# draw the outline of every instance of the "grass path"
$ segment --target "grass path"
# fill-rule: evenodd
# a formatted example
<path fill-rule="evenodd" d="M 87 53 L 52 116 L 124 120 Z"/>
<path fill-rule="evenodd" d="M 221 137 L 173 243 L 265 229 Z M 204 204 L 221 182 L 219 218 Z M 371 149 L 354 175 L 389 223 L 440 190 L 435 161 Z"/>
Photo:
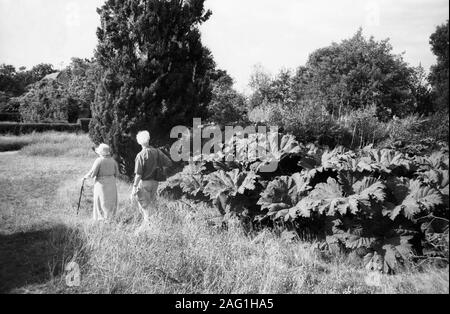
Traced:
<path fill-rule="evenodd" d="M 59 234 L 67 234 L 70 229 L 70 225 L 76 221 L 74 208 L 58 206 L 57 194 L 62 182 L 79 178 L 83 169 L 89 169 L 89 160 L 82 158 L 76 159 L 70 158 L 36 157 L 24 156 L 18 153 L 0 153 L 0 160 L 0 229 L 0 292 L 31 285 L 45 283 L 61 272 L 62 261 L 60 252 L 63 248 L 54 243 Z"/>
<path fill-rule="evenodd" d="M 54 224 L 70 213 L 68 208 L 60 208 L 55 206 L 56 194 L 62 183 L 68 180 L 73 182 L 75 178 L 80 178 L 84 169 L 89 169 L 89 160 L 83 159 L 43 157 L 33 157 L 23 156 L 19 154 L 12 154 L 0 156 L 0 188 L 2 191 L 0 207 L 1 217 L 0 232 L 8 234 L 13 232 L 24 231 L 30 228 L 34 229 L 36 225 L 45 225 L 49 223 Z"/>

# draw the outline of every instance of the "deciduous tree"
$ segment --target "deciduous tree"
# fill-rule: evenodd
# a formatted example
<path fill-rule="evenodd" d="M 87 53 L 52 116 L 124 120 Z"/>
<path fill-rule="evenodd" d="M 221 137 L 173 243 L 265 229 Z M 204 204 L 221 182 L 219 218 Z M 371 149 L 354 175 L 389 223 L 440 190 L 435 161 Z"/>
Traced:
<path fill-rule="evenodd" d="M 245 97 L 233 88 L 233 79 L 224 71 L 219 70 L 212 84 L 213 87 L 212 92 L 212 99 L 208 106 L 208 116 L 209 120 L 224 126 L 225 125 L 232 124 L 238 122 L 245 122 L 247 114 L 246 101 Z"/>
<path fill-rule="evenodd" d="M 432 86 L 435 110 L 440 111 L 446 111 L 448 115 L 449 101 L 449 23 L 447 19 L 447 23 L 437 27 L 435 32 L 430 36 L 430 44 L 431 44 L 433 53 L 437 56 L 437 64 L 432 67 L 429 79 Z"/>
<path fill-rule="evenodd" d="M 299 68 L 296 80 L 298 84 L 296 89 L 300 98 L 307 99 L 323 105 L 336 116 L 342 114 L 347 110 L 362 108 L 373 105 L 377 107 L 377 116 L 386 119 L 394 115 L 403 116 L 414 110 L 414 99 L 411 89 L 411 78 L 414 71 L 403 60 L 402 55 L 394 55 L 389 40 L 375 41 L 373 37 L 366 39 L 360 30 L 351 38 L 317 50 L 310 55 L 306 66 Z"/>

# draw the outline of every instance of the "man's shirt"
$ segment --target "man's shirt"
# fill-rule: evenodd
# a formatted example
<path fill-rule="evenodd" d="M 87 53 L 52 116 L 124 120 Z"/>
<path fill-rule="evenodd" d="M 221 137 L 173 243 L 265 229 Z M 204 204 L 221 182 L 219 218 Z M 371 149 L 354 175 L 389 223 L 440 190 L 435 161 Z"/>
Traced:
<path fill-rule="evenodd" d="M 172 163 L 170 159 L 163 153 L 159 150 L 150 146 L 149 148 L 145 148 L 136 156 L 135 163 L 135 175 L 141 175 L 141 180 L 147 181 L 155 179 L 152 177 L 154 172 L 157 167 L 169 167 Z"/>

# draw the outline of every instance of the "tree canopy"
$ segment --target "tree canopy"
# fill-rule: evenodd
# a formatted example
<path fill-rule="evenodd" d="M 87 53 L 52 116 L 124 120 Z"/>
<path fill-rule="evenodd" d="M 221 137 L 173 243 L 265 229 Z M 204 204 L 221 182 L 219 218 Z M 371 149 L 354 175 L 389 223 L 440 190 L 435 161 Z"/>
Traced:
<path fill-rule="evenodd" d="M 13 99 L 18 106 L 23 121 L 32 122 L 76 122 L 79 117 L 90 117 L 90 107 L 94 101 L 96 85 L 99 79 L 99 73 L 97 64 L 95 60 L 86 60 L 78 58 L 72 58 L 70 65 L 62 70 L 57 78 L 47 80 L 40 80 L 32 84 L 28 85 L 27 90 L 20 96 Z"/>
<path fill-rule="evenodd" d="M 51 64 L 41 63 L 28 70 L 24 67 L 17 69 L 13 65 L 1 64 L 0 67 L 0 111 L 18 111 L 17 102 L 10 103 L 10 100 L 23 94 L 27 91 L 28 86 L 42 79 L 43 77 L 56 71 Z"/>
<path fill-rule="evenodd" d="M 445 23 L 437 27 L 435 32 L 430 36 L 430 44 L 432 48 L 432 52 L 437 56 L 437 65 L 432 66 L 429 80 L 432 86 L 435 110 L 442 111 L 447 111 L 448 115 L 449 97 L 449 23 L 447 19 L 446 25 Z"/>
<path fill-rule="evenodd" d="M 247 114 L 246 98 L 233 88 L 233 80 L 226 71 L 221 70 L 217 70 L 212 77 L 212 97 L 210 102 L 208 105 L 208 119 L 212 122 L 222 125 L 226 125 L 233 124 L 237 122 L 245 122 Z"/>
<path fill-rule="evenodd" d="M 374 105 L 377 107 L 377 113 L 380 118 L 388 118 L 394 115 L 405 116 L 413 110 L 414 104 L 414 99 L 411 89 L 411 79 L 413 71 L 403 60 L 402 55 L 394 55 L 389 40 L 375 41 L 373 37 L 366 39 L 360 29 L 353 37 L 317 50 L 311 54 L 306 64 L 298 69 L 296 77 L 298 98 L 302 99 L 306 98 L 315 102 L 319 102 L 335 115 L 346 111 Z"/>

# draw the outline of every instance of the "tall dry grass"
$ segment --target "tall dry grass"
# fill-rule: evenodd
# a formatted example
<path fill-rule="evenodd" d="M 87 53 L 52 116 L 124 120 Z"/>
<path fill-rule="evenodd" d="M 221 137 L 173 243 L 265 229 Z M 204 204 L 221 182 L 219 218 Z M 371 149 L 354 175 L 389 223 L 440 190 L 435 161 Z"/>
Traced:
<path fill-rule="evenodd" d="M 103 224 L 85 223 L 79 225 L 85 243 L 76 253 L 76 260 L 82 264 L 82 285 L 73 292 L 106 293 L 287 293 L 343 293 L 437 293 L 448 292 L 448 271 L 431 268 L 424 272 L 412 272 L 395 276 L 382 275 L 382 285 L 378 287 L 368 286 L 365 281 L 367 273 L 359 262 L 345 256 L 326 256 L 316 250 L 314 245 L 298 242 L 287 242 L 277 235 L 267 230 L 255 235 L 246 235 L 238 223 L 232 224 L 226 229 L 209 226 L 208 219 L 211 215 L 211 208 L 197 206 L 194 213 L 190 207 L 180 203 L 163 204 L 153 213 L 149 229 L 143 233 L 135 234 L 140 222 L 135 210 L 130 206 L 123 210 L 115 222 Z"/>

